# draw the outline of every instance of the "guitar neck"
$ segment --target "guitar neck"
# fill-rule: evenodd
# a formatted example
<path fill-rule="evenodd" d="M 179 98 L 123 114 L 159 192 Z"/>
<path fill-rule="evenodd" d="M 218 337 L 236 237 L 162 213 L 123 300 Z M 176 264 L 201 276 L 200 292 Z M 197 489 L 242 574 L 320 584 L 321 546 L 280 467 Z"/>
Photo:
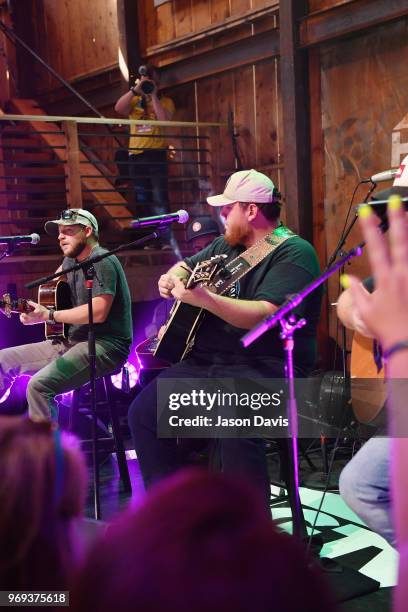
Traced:
<path fill-rule="evenodd" d="M 0 300 L 0 310 L 2 310 L 6 316 L 11 316 L 11 313 L 19 313 L 17 314 L 32 312 L 33 308 L 26 299 L 19 298 L 13 300 L 9 294 L 4 294 L 2 300 Z"/>

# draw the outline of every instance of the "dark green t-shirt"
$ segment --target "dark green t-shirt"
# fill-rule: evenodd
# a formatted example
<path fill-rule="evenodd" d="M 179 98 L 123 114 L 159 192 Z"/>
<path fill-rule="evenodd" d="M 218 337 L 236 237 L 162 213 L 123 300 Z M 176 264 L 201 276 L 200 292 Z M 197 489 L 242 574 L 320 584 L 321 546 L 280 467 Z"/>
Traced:
<path fill-rule="evenodd" d="M 123 352 L 127 355 L 132 341 L 131 297 L 127 281 L 121 264 L 117 257 L 112 255 L 94 264 L 95 271 L 92 297 L 105 294 L 113 295 L 114 299 L 108 316 L 105 322 L 95 324 L 95 335 L 97 340 L 101 340 L 107 344 Z M 83 270 L 67 273 L 67 280 L 71 291 L 72 301 L 72 306 L 79 306 L 87 303 L 87 291 L 85 285 Z M 86 340 L 88 332 L 88 324 L 71 325 L 69 329 L 69 339 L 74 342 Z M 64 258 L 62 265 L 63 270 L 67 269 L 77 263 L 73 258 Z M 92 257 L 107 252 L 104 248 L 97 246 L 92 252 Z"/>
<path fill-rule="evenodd" d="M 297 293 L 321 273 L 316 253 L 312 245 L 298 236 L 294 236 L 283 243 L 235 284 L 227 295 L 235 298 L 251 300 L 264 300 L 280 306 L 290 294 Z M 212 363 L 262 363 L 266 365 L 270 362 L 284 359 L 283 343 L 279 337 L 280 327 L 276 327 L 266 333 L 246 349 L 241 345 L 240 340 L 247 330 L 235 327 L 207 312 L 196 335 L 192 355 Z M 322 291 L 320 287 L 309 295 L 294 312 L 299 317 L 305 317 L 308 324 L 295 332 L 294 366 L 306 372 L 310 371 L 316 361 L 316 330 L 320 312 Z M 244 252 L 245 247 L 230 247 L 221 235 L 197 255 L 184 259 L 192 269 L 199 262 L 221 253 L 227 254 L 227 262 Z"/>

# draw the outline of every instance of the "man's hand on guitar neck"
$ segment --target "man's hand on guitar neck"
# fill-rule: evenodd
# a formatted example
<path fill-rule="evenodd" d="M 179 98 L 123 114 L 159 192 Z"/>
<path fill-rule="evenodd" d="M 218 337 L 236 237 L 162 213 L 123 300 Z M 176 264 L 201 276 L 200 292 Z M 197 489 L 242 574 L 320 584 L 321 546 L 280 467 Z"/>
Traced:
<path fill-rule="evenodd" d="M 20 321 L 25 325 L 32 325 L 45 322 L 49 320 L 49 309 L 41 305 L 30 300 L 26 302 L 34 309 L 30 312 L 20 314 Z"/>
<path fill-rule="evenodd" d="M 161 275 L 159 279 L 158 284 L 159 293 L 162 298 L 169 299 L 173 299 L 172 291 L 175 286 L 175 281 L 178 280 L 185 284 L 190 275 L 192 270 L 188 268 L 184 262 L 178 262 L 165 274 Z"/>

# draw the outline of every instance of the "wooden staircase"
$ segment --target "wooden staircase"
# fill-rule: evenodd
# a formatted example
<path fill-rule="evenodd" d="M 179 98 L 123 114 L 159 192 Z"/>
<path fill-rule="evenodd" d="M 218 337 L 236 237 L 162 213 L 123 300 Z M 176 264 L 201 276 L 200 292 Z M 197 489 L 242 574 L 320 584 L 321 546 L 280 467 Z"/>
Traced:
<path fill-rule="evenodd" d="M 44 224 L 47 219 L 58 218 L 60 212 L 66 208 L 78 206 L 75 194 L 70 193 L 72 184 L 69 180 L 69 165 L 67 161 L 71 153 L 68 149 L 66 135 L 58 124 L 44 121 L 29 120 L 2 127 L 0 138 L 1 143 L 0 186 L 0 234 L 23 234 L 35 232 L 41 234 L 41 243 L 36 248 L 37 254 L 58 252 L 58 245 L 44 233 Z M 81 151 L 76 151 L 80 180 L 76 179 L 83 194 L 83 207 L 92 210 L 103 226 L 116 234 L 129 226 L 130 212 L 127 207 L 127 202 L 123 195 L 115 190 L 111 181 L 107 179 L 99 168 Z M 10 101 L 10 113 L 29 115 L 46 115 L 45 111 L 38 107 L 34 100 L 19 100 Z"/>

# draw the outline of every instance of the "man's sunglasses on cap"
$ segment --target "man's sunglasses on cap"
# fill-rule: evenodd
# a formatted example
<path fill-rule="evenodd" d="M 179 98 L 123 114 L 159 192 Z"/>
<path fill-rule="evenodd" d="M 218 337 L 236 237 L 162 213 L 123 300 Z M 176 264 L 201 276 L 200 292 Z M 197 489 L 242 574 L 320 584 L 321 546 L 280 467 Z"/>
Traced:
<path fill-rule="evenodd" d="M 76 221 L 78 216 L 80 216 L 86 219 L 92 226 L 95 230 L 95 227 L 93 221 L 85 214 L 79 211 L 70 210 L 66 210 L 61 212 L 61 220 L 71 220 L 74 222 Z"/>

